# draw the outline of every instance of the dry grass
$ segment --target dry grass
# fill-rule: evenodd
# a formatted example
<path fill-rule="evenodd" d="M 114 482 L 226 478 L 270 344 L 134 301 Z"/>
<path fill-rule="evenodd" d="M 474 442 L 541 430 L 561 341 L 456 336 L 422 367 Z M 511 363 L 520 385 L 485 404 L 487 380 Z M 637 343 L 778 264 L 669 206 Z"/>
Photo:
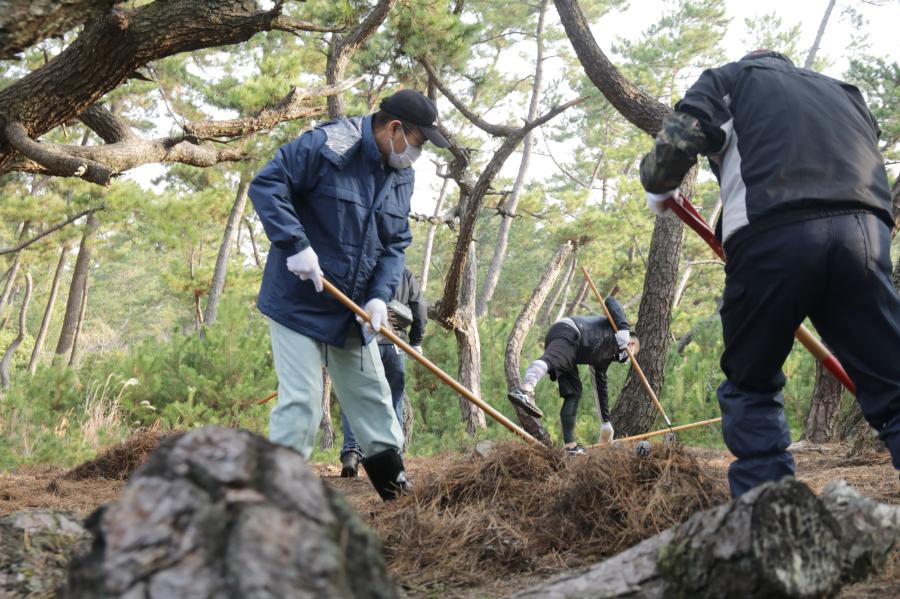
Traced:
<path fill-rule="evenodd" d="M 618 552 L 681 521 L 696 512 L 728 500 L 726 485 L 707 476 L 699 462 L 681 451 L 658 446 L 650 457 L 640 459 L 628 448 L 600 448 L 579 459 L 566 458 L 561 451 L 512 443 L 503 445 L 486 458 L 459 459 L 441 470 L 419 478 L 414 495 L 381 508 L 371 522 L 384 540 L 386 555 L 394 574 L 406 584 L 475 584 L 513 574 L 557 571 L 598 560 Z"/>

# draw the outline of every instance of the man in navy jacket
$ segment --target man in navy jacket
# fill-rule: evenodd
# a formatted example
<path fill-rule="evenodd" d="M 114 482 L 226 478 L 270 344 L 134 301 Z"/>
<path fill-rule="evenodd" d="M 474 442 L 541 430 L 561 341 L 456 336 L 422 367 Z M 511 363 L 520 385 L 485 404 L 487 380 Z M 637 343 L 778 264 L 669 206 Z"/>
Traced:
<path fill-rule="evenodd" d="M 433 102 L 414 90 L 402 90 L 381 101 L 380 110 L 371 116 L 335 120 L 321 125 L 279 148 L 274 158 L 260 170 L 250 186 L 249 195 L 271 242 L 257 305 L 269 319 L 274 361 L 279 381 L 279 400 L 270 417 L 270 439 L 296 449 L 309 458 L 321 417 L 322 365 L 329 371 L 344 412 L 352 424 L 366 459 L 363 463 L 375 488 L 384 499 L 391 499 L 407 485 L 401 454 L 403 435 L 392 406 L 391 397 L 373 334 L 387 319 L 387 305 L 403 275 L 404 251 L 412 239 L 407 220 L 414 181 L 412 165 L 427 140 L 442 148 L 449 144 L 436 128 L 437 111 Z M 321 289 L 323 276 L 367 311 L 372 320 L 371 328 L 354 319 L 353 313 Z"/>
<path fill-rule="evenodd" d="M 890 280 L 890 227 L 894 226 L 886 173 L 878 147 L 879 130 L 859 90 L 851 85 L 793 65 L 785 56 L 764 49 L 718 68 L 705 71 L 665 119 L 652 151 L 641 162 L 641 181 L 648 194 L 648 205 L 660 214 L 667 212 L 664 203 L 702 152 L 706 155 L 722 189 L 723 213 L 716 228 L 728 258 L 721 314 L 724 342 L 721 366 L 727 378 L 718 389 L 724 441 L 737 459 L 728 468 L 732 495 L 738 496 L 760 483 L 794 473 L 794 458 L 785 450 L 792 441 L 783 410 L 782 388 L 786 381 L 781 368 L 792 346 L 794 332 L 807 315 L 853 379 L 862 412 L 890 449 L 895 467 L 900 469 L 900 300 Z"/>

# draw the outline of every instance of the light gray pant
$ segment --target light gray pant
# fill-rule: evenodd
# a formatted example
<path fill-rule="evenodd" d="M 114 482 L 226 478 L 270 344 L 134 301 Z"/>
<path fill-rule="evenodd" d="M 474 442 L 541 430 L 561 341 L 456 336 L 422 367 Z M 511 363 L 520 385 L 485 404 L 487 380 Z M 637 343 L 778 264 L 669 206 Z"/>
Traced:
<path fill-rule="evenodd" d="M 352 327 L 343 348 L 328 346 L 269 319 L 270 333 L 276 373 L 278 378 L 278 402 L 270 415 L 269 437 L 273 442 L 292 447 L 308 459 L 312 452 L 315 439 L 322 417 L 322 366 L 326 365 L 342 409 L 347 416 L 364 455 L 371 455 L 389 449 L 401 450 L 404 437 L 392 405 L 391 392 L 384 373 L 377 344 L 373 341 L 363 347 L 356 327 Z"/>

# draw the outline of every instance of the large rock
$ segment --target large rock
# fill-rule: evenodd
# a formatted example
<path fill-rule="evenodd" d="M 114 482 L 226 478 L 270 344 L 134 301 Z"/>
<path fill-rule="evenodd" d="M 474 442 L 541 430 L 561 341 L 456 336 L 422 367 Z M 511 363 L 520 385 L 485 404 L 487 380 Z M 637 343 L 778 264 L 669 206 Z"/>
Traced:
<path fill-rule="evenodd" d="M 29 510 L 15 513 L 0 519 L 0 597 L 8 598 L 42 596 L 49 596 L 66 578 L 70 556 L 74 553 L 85 550 L 89 545 L 90 537 L 76 516 L 71 513 L 47 510 Z"/>
<path fill-rule="evenodd" d="M 120 597 L 124 599 L 217 598 L 392 598 L 398 594 L 387 574 L 379 539 L 367 528 L 339 494 L 322 483 L 299 454 L 246 431 L 209 427 L 164 440 L 145 465 L 133 474 L 119 500 L 95 512 L 86 523 L 95 538 L 90 553 L 73 561 L 65 598 Z"/>

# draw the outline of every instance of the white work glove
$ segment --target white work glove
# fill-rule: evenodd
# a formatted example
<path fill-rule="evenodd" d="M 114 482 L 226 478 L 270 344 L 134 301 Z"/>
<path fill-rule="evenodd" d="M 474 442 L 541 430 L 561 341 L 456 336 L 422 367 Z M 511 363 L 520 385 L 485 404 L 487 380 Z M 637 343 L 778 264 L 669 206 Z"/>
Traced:
<path fill-rule="evenodd" d="M 614 437 L 614 430 L 612 424 L 609 422 L 604 422 L 601 427 L 600 434 L 600 438 L 601 442 L 606 443 L 611 443 Z"/>
<path fill-rule="evenodd" d="M 622 330 L 616 331 L 615 336 L 616 342 L 619 350 L 623 350 L 627 347 L 630 340 L 630 330 Z"/>
<path fill-rule="evenodd" d="M 412 346 L 413 350 L 414 350 L 421 355 L 424 356 L 423 349 L 422 345 L 414 345 Z"/>
<path fill-rule="evenodd" d="M 680 191 L 677 187 L 676 189 L 660 194 L 656 194 L 648 191 L 646 195 L 647 206 L 656 214 L 663 217 L 673 216 L 672 211 L 665 206 L 665 201 L 672 196 L 677 203 L 681 204 L 681 196 Z"/>
<path fill-rule="evenodd" d="M 319 265 L 318 258 L 311 246 L 287 258 L 286 263 L 288 270 L 297 276 L 302 280 L 311 280 L 317 292 L 321 292 L 323 289 L 322 277 L 323 273 Z"/>
<path fill-rule="evenodd" d="M 371 319 L 367 326 L 373 333 L 378 333 L 382 325 L 388 322 L 388 315 L 386 303 L 382 300 L 377 298 L 372 298 L 365 304 L 364 309 Z M 356 318 L 360 325 L 366 323 L 359 315 Z"/>

